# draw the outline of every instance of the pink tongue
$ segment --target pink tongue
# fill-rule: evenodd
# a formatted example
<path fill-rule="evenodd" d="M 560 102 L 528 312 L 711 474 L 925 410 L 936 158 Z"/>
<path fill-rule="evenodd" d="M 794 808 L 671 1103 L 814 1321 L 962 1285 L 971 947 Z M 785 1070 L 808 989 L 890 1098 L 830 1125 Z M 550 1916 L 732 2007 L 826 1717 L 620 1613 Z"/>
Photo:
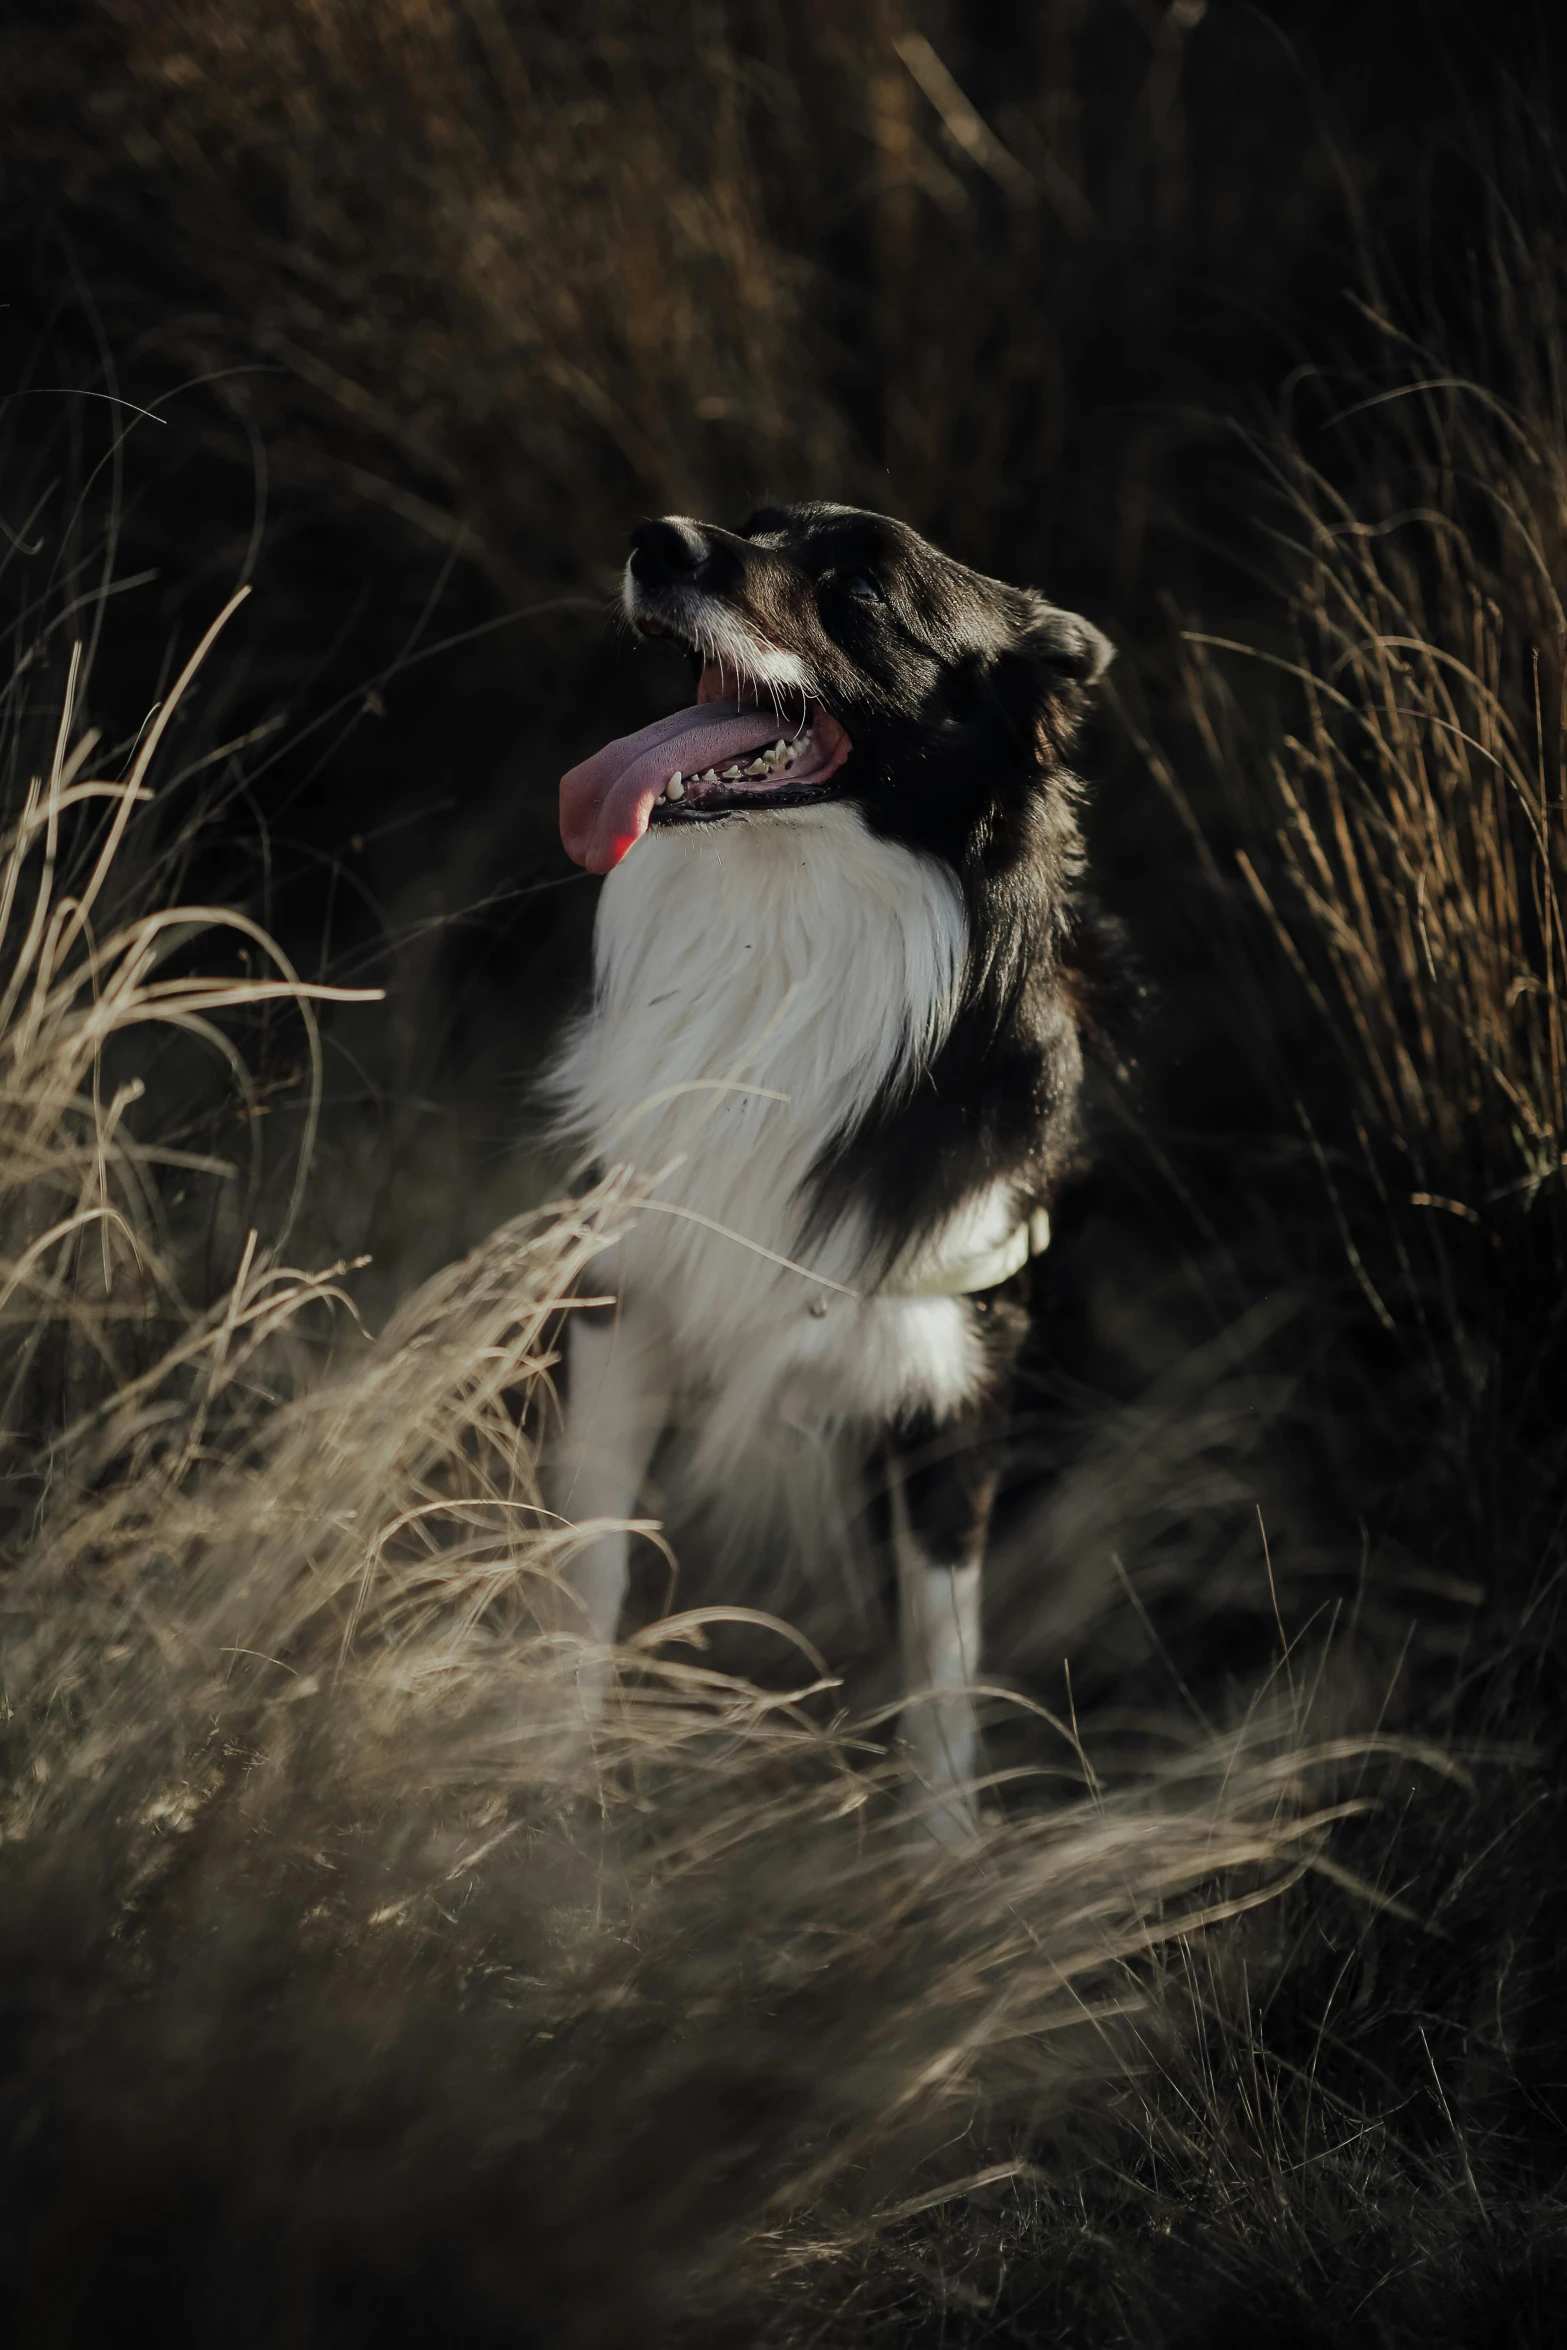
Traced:
<path fill-rule="evenodd" d="M 563 776 L 560 788 L 560 831 L 568 855 L 591 872 L 602 875 L 613 869 L 642 835 L 671 775 L 677 771 L 688 777 L 707 768 L 723 766 L 774 741 L 786 729 L 773 716 L 754 708 L 741 712 L 734 702 L 710 701 L 658 721 L 636 733 L 609 744 Z"/>

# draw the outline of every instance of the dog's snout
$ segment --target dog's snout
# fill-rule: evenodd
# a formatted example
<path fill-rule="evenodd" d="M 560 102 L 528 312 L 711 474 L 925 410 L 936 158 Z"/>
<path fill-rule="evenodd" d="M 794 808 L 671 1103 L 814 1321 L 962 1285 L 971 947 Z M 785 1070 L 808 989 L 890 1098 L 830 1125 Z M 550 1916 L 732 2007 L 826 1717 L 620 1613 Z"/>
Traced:
<path fill-rule="evenodd" d="M 641 522 L 631 533 L 630 569 L 633 577 L 650 588 L 690 579 L 700 570 L 711 552 L 709 540 L 697 525 L 681 516 Z"/>

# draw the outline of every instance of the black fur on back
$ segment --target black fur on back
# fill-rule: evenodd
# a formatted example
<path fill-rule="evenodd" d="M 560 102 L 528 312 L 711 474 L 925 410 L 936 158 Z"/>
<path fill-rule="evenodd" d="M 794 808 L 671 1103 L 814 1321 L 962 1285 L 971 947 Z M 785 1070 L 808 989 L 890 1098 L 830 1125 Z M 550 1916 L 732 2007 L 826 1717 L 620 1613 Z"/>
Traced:
<path fill-rule="evenodd" d="M 1027 1199 L 1048 1201 L 1079 1148 L 1078 1108 L 1093 918 L 1081 899 L 1082 844 L 1067 753 L 1090 692 L 1112 655 L 1095 627 L 1037 594 L 972 572 L 891 519 L 839 506 L 763 508 L 737 533 L 729 597 L 767 641 L 800 654 L 820 681 L 822 700 L 855 745 L 839 779 L 872 830 L 945 861 L 965 898 L 971 946 L 962 1006 L 942 1049 L 913 1087 L 889 1092 L 853 1132 L 834 1137 L 813 1172 L 807 1230 L 831 1221 L 852 1197 L 867 1202 L 887 1260 L 983 1182 L 1010 1176 Z"/>
<path fill-rule="evenodd" d="M 933 1063 L 913 1084 L 893 1085 L 852 1130 L 831 1137 L 810 1177 L 802 1241 L 834 1222 L 852 1200 L 867 1205 L 884 1264 L 984 1183 L 1011 1177 L 1021 1202 L 1048 1202 L 1077 1151 L 1083 1038 L 1096 953 L 1081 889 L 1082 846 L 1067 752 L 1092 690 L 1113 649 L 1093 625 L 1042 596 L 967 569 L 894 519 L 842 505 L 814 503 L 759 508 L 736 532 L 672 517 L 633 533 L 632 575 L 644 593 L 677 584 L 725 607 L 749 641 L 796 659 L 809 674 L 815 699 L 845 728 L 853 746 L 831 794 L 854 802 L 871 831 L 944 861 L 954 873 L 967 909 L 970 949 L 960 1013 Z"/>

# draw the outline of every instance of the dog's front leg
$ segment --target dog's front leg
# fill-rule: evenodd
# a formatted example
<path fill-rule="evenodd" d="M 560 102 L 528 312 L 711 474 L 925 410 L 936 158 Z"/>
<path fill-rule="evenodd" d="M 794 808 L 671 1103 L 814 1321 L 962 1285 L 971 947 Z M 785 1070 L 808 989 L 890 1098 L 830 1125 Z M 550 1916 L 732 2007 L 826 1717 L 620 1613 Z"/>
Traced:
<path fill-rule="evenodd" d="M 549 1483 L 552 1504 L 562 1519 L 585 1530 L 581 1541 L 570 1548 L 560 1575 L 564 1627 L 590 1644 L 577 1678 L 585 1712 L 591 1722 L 601 1715 L 611 1682 L 611 1655 L 627 1588 L 630 1539 L 625 1523 L 635 1512 L 651 1456 L 669 1414 L 670 1388 L 664 1347 L 649 1315 L 613 1304 L 573 1309 L 568 1324 L 566 1401 L 563 1427 Z"/>
<path fill-rule="evenodd" d="M 890 1498 L 898 1584 L 900 1639 L 906 1700 L 903 1724 L 917 1779 L 911 1799 L 923 1827 L 940 1843 L 960 1843 L 973 1832 L 977 1816 L 973 1784 L 982 1760 L 972 1690 L 980 1669 L 983 1554 L 999 1475 L 999 1446 L 977 1427 L 945 1431 L 939 1439 L 928 1426 L 898 1442 L 891 1459 Z"/>

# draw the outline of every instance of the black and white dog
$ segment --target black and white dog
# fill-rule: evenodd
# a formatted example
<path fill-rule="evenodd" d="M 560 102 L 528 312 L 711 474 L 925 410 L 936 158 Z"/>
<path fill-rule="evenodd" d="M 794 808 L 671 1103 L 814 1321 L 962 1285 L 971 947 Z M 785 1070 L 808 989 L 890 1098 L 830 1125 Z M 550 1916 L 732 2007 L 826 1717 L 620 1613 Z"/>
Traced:
<path fill-rule="evenodd" d="M 970 1689 L 980 1661 L 980 1574 L 1011 1374 L 1027 1324 L 1028 1261 L 1047 1237 L 1050 1199 L 1078 1149 L 1086 956 L 1079 951 L 1077 787 L 1064 764 L 1073 729 L 1111 650 L 1096 628 L 1031 592 L 973 573 L 889 518 L 830 504 L 761 509 L 737 532 L 673 516 L 636 529 L 623 594 L 632 625 L 691 650 L 697 704 L 608 746 L 562 779 L 561 832 L 570 856 L 606 879 L 597 914 L 594 996 L 556 1071 L 566 1132 L 602 1165 L 630 1162 L 652 1179 L 655 1204 L 591 1273 L 616 1303 L 570 1316 L 568 1396 L 556 1491 L 571 1520 L 605 1522 L 577 1551 L 570 1579 L 587 1631 L 607 1649 L 625 1596 L 629 1516 L 662 1431 L 683 1426 L 696 1485 L 718 1494 L 742 1484 L 781 1431 L 886 1450 L 911 1750 L 938 1836 L 966 1832 L 979 1760 Z"/>

